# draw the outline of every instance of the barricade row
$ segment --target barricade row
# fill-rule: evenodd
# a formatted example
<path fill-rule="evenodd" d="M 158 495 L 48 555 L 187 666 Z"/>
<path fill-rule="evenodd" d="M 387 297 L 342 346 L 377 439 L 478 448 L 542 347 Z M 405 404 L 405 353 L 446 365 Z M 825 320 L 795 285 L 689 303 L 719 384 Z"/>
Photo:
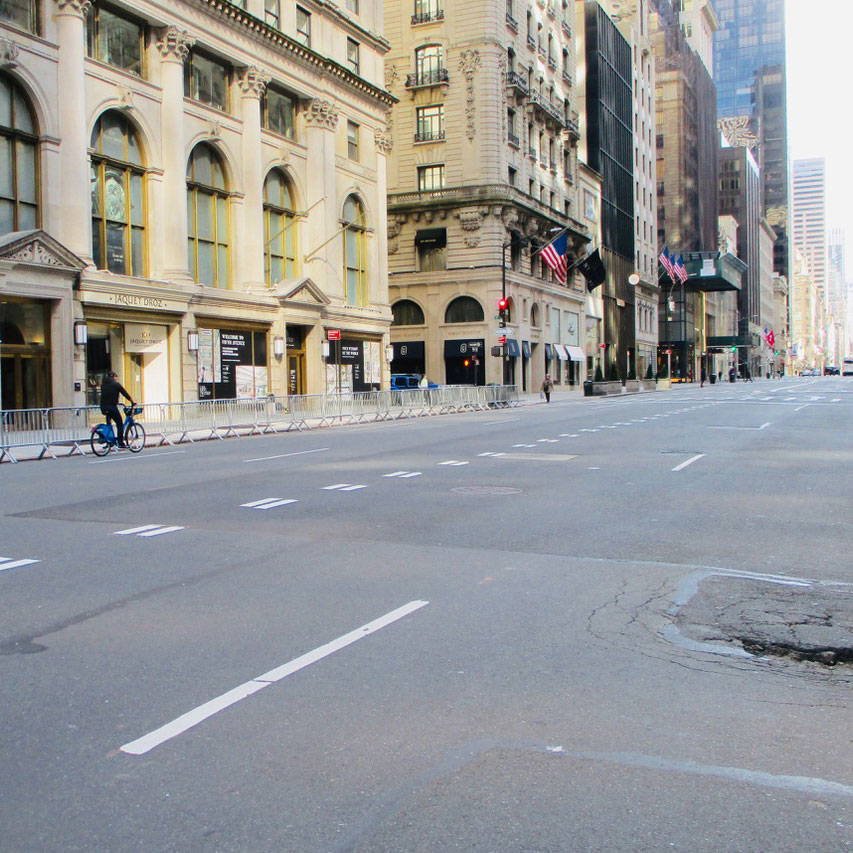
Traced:
<path fill-rule="evenodd" d="M 139 419 L 146 431 L 149 444 L 165 445 L 249 435 L 285 432 L 348 423 L 357 423 L 490 409 L 518 405 L 518 389 L 514 386 L 449 386 L 444 388 L 362 392 L 347 394 L 279 397 L 145 404 Z M 92 427 L 105 419 L 97 406 L 17 410 L 0 410 L 0 462 L 17 462 L 19 458 L 57 458 L 57 452 L 63 451 L 70 455 L 87 452 Z"/>

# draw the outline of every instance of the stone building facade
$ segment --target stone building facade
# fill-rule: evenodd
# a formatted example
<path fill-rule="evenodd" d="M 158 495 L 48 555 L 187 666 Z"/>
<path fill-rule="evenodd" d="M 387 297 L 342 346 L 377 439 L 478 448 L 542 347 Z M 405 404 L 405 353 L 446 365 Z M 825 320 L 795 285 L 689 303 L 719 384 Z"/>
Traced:
<path fill-rule="evenodd" d="M 385 34 L 392 47 L 386 59 L 386 87 L 398 100 L 391 112 L 393 150 L 388 159 L 389 288 L 393 312 L 393 372 L 419 373 L 438 383 L 481 384 L 506 381 L 528 391 L 538 389 L 546 373 L 561 387 L 579 387 L 586 374 L 584 342 L 587 301 L 584 281 L 569 270 L 567 284 L 561 284 L 543 262 L 537 251 L 565 230 L 570 265 L 584 255 L 591 236 L 579 218 L 574 30 L 574 1 L 538 0 L 526 5 L 514 0 L 421 0 L 408 4 L 385 0 Z M 502 327 L 497 303 L 505 297 L 508 303 Z"/>
<path fill-rule="evenodd" d="M 0 6 L 0 133 L 16 155 L 6 164 L 0 214 L 0 290 L 4 303 L 2 355 L 4 408 L 93 403 L 102 374 L 112 368 L 138 401 L 151 402 L 325 391 L 334 368 L 323 355 L 327 329 L 341 330 L 346 356 L 333 352 L 352 387 L 378 387 L 388 369 L 383 356 L 391 317 L 387 297 L 385 214 L 386 112 L 394 100 L 383 88 L 383 8 L 379 0 L 349 0 L 339 6 L 315 0 L 294 5 L 267 0 L 175 0 L 169 4 L 132 0 L 115 5 L 97 0 L 23 0 Z"/>

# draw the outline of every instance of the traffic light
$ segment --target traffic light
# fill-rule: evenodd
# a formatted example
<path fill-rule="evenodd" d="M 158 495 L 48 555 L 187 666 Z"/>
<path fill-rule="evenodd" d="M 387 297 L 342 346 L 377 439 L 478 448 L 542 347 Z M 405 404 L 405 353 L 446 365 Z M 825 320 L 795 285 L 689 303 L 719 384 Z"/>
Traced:
<path fill-rule="evenodd" d="M 737 346 L 732 346 L 731 348 L 731 352 L 734 353 L 738 352 L 737 351 Z"/>
<path fill-rule="evenodd" d="M 465 358 L 463 362 L 463 366 L 467 369 L 470 365 L 470 360 L 467 358 Z"/>
<path fill-rule="evenodd" d="M 500 320 L 502 325 L 506 323 L 509 307 L 509 303 L 506 297 L 502 296 L 498 301 L 498 311 Z"/>

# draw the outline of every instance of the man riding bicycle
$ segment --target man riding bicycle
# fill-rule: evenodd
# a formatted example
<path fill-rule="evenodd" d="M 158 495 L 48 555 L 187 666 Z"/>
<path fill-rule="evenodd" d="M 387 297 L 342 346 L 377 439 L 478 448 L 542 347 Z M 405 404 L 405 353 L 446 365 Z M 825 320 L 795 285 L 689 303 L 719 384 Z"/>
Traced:
<path fill-rule="evenodd" d="M 108 424 L 114 422 L 118 448 L 124 448 L 123 421 L 118 404 L 120 394 L 130 402 L 132 408 L 135 404 L 130 395 L 118 381 L 116 373 L 111 371 L 104 376 L 100 391 L 100 409 Z"/>

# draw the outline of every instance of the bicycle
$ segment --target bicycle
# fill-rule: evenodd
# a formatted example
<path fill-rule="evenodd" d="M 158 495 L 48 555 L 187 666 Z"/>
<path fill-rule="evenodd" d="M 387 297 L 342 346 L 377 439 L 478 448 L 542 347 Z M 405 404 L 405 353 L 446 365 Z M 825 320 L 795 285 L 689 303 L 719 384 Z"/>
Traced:
<path fill-rule="evenodd" d="M 145 445 L 146 434 L 143 426 L 132 417 L 142 413 L 142 407 L 122 406 L 126 420 L 123 427 L 125 445 L 130 452 L 137 453 L 141 451 Z M 108 423 L 101 423 L 92 428 L 90 439 L 90 444 L 93 454 L 97 456 L 105 456 L 112 449 L 117 447 L 117 440 L 112 424 Z"/>

